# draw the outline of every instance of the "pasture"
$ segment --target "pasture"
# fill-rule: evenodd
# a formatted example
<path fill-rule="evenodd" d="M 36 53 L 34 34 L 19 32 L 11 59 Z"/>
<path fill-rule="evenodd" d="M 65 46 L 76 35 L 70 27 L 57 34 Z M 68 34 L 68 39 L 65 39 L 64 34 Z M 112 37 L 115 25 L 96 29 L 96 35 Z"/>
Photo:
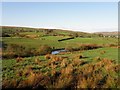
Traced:
<path fill-rule="evenodd" d="M 19 35 L 13 34 L 9 34 L 12 36 L 8 37 L 2 37 L 2 41 L 4 45 L 2 55 L 6 55 L 4 59 L 3 57 L 2 64 L 2 73 L 3 85 L 2 83 L 3 88 L 29 88 L 33 89 L 44 88 L 66 88 L 70 89 L 81 88 L 119 88 L 120 84 L 118 83 L 119 75 L 120 67 L 118 55 L 119 49 L 118 43 L 118 39 L 117 38 L 107 37 L 100 37 L 96 35 L 91 37 L 87 37 L 87 35 L 92 35 L 90 34 L 85 34 L 86 37 L 83 37 L 75 36 L 74 39 L 67 40 L 61 41 L 57 41 L 59 40 L 72 37 L 71 36 L 70 32 L 64 31 L 62 32 L 58 30 L 53 31 L 53 33 L 47 34 L 43 31 L 33 32 L 27 31 L 22 32 L 20 31 Z M 60 49 L 63 48 L 68 51 L 64 52 L 61 52 L 55 55 L 50 54 L 52 51 L 56 49 Z M 45 51 L 44 55 L 40 53 Z M 49 49 L 51 52 L 47 53 Z M 9 56 L 13 55 L 13 57 L 8 58 L 10 57 Z M 43 46 L 46 45 L 48 46 Z"/>
<path fill-rule="evenodd" d="M 118 40 L 115 38 L 98 38 L 100 37 L 92 38 L 78 38 L 80 37 L 73 39 L 64 41 L 58 42 L 58 40 L 66 38 L 68 38 L 68 36 L 44 36 L 46 37 L 32 38 L 28 38 L 14 37 L 10 38 L 12 37 L 8 37 L 2 38 L 4 42 L 6 42 L 8 44 L 17 44 L 15 43 L 22 45 L 32 47 L 38 47 L 43 44 L 44 45 L 46 44 L 52 47 L 60 48 L 64 48 L 65 46 L 69 46 L 76 47 L 80 45 L 81 44 L 92 44 L 107 45 L 113 44 L 117 45 L 118 44 Z"/>

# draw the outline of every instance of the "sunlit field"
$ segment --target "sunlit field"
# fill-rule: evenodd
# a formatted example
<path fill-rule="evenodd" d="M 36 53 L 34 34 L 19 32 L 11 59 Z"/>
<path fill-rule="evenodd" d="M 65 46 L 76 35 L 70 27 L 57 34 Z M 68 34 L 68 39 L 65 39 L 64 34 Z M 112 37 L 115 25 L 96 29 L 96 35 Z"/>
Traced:
<path fill-rule="evenodd" d="M 104 37 L 97 34 L 92 34 L 80 32 L 76 32 L 60 30 L 52 30 L 50 31 L 48 30 L 28 28 L 19 28 L 11 27 L 13 28 L 7 27 L 3 27 L 2 41 L 1 41 L 3 45 L 2 50 L 2 80 L 3 78 L 2 87 L 5 88 L 23 88 L 36 89 L 43 88 L 41 89 L 50 88 L 62 88 L 73 89 L 73 90 L 77 88 L 119 88 L 120 84 L 118 80 L 120 78 L 119 75 L 120 67 L 118 55 L 118 51 L 119 47 L 118 42 L 118 38 L 114 37 Z M 56 52 L 54 51 L 58 52 L 52 54 L 52 52 Z M 60 50 L 65 50 L 63 51 L 58 51 Z"/>

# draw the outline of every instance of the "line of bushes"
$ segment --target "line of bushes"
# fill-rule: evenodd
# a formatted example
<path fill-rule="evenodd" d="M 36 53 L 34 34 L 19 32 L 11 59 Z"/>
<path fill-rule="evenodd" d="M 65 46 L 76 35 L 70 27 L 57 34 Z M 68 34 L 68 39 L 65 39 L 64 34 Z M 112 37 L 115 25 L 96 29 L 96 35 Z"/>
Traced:
<path fill-rule="evenodd" d="M 70 51 L 74 51 L 85 50 L 89 50 L 93 49 L 102 48 L 102 46 L 95 44 L 81 44 L 80 46 L 76 47 L 74 47 L 74 48 L 70 46 L 66 46 L 65 49 L 65 50 Z"/>
<path fill-rule="evenodd" d="M 15 44 L 11 44 L 3 46 L 2 50 L 3 48 L 2 52 L 3 50 L 2 55 L 3 60 L 5 57 L 7 59 L 21 57 L 28 57 L 32 56 L 43 55 L 51 53 L 52 49 L 50 46 L 46 45 L 41 45 L 40 47 L 36 48 L 26 47 L 21 45 Z"/>

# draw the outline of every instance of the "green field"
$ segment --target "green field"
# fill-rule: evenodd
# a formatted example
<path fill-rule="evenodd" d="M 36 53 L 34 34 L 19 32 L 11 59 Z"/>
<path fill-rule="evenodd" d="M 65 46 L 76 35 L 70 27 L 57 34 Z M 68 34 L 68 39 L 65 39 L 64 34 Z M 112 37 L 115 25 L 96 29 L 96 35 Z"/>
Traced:
<path fill-rule="evenodd" d="M 118 82 L 120 68 L 119 60 L 118 56 L 119 48 L 118 43 L 118 39 L 117 38 L 107 37 L 102 37 L 95 35 L 85 33 L 77 32 L 78 36 L 74 36 L 74 39 L 65 40 L 58 42 L 58 40 L 59 40 L 71 37 L 71 35 L 75 33 L 74 32 L 58 30 L 54 30 L 51 32 L 47 32 L 43 30 L 33 29 L 25 28 L 27 29 L 21 28 L 17 29 L 17 33 L 19 30 L 19 34 L 16 34 L 16 28 L 12 29 L 8 27 L 4 29 L 3 30 L 3 34 L 2 41 L 4 45 L 2 49 L 4 49 L 2 53 L 4 57 L 2 61 L 2 71 L 3 85 L 2 83 L 3 88 L 41 88 L 39 87 L 46 88 L 68 88 L 72 89 L 77 87 L 78 88 L 119 88 L 120 86 Z M 50 54 L 52 51 L 56 49 L 62 49 L 60 48 L 66 48 L 64 49 L 69 51 L 65 52 L 61 52 L 55 55 Z M 44 52 L 44 55 L 39 53 Z M 80 37 L 82 35 L 85 37 Z M 51 51 L 49 54 L 48 51 Z M 27 31 L 30 30 L 32 31 Z"/>
<path fill-rule="evenodd" d="M 14 38 L 8 37 L 2 38 L 4 42 L 8 43 L 9 44 L 17 44 L 15 43 L 26 46 L 30 45 L 28 46 L 31 47 L 38 47 L 43 44 L 43 45 L 46 44 L 50 46 L 58 48 L 62 48 L 68 45 L 74 47 L 76 47 L 81 44 L 97 44 L 102 45 L 117 44 L 118 42 L 118 40 L 114 38 L 76 38 L 72 40 L 62 41 L 63 42 L 58 42 L 59 39 L 67 38 L 69 36 L 62 37 L 64 36 L 45 36 L 47 37 L 33 38 L 35 39 L 27 38 L 13 37 Z"/>

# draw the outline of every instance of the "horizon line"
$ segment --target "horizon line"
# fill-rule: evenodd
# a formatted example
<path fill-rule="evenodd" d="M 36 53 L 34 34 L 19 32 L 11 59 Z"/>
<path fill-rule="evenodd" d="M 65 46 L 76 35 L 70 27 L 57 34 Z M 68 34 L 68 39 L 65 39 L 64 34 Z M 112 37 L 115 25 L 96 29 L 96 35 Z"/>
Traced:
<path fill-rule="evenodd" d="M 96 31 L 92 32 L 86 31 L 83 30 L 83 31 L 79 29 L 80 30 L 76 29 L 72 29 L 64 28 L 60 27 L 62 28 L 54 27 L 38 27 L 30 26 L 26 26 L 12 25 L 0 25 L 0 27 L 17 27 L 26 28 L 30 28 L 43 29 L 57 29 L 71 31 L 76 32 L 80 32 L 91 33 L 104 32 L 119 32 L 119 30 L 118 29 L 114 31 Z M 104 29 L 106 29 L 105 27 Z M 99 28 L 98 27 L 98 29 L 99 29 Z M 108 28 L 107 27 L 107 29 L 108 29 Z"/>

